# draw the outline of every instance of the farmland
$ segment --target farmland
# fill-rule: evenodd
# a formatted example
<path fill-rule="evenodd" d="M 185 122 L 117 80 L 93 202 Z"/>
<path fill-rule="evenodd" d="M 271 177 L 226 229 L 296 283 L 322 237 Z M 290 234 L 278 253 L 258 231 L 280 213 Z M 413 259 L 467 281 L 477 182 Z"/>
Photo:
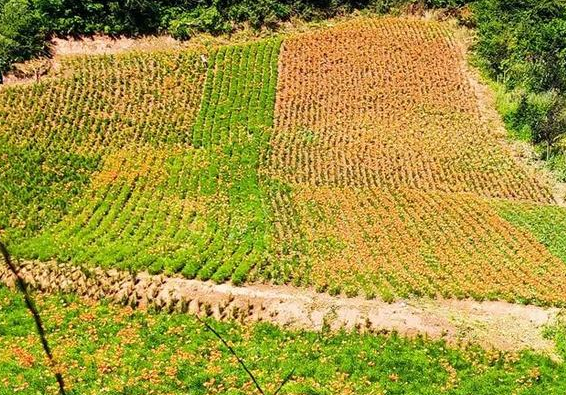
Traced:
<path fill-rule="evenodd" d="M 38 237 L 24 246 L 23 250 L 43 259 L 55 256 L 60 260 L 104 267 L 114 266 L 122 269 L 179 272 L 191 278 L 226 280 L 234 274 L 233 281 L 239 281 L 264 257 L 268 224 L 262 189 L 256 175 L 261 154 L 268 139 L 274 98 L 275 78 L 279 40 L 272 40 L 254 44 L 222 48 L 211 54 L 206 71 L 197 56 L 188 56 L 186 69 L 182 68 L 184 59 L 171 55 L 165 56 L 163 63 L 168 63 L 188 80 L 187 86 L 178 86 L 174 80 L 169 80 L 173 93 L 143 87 L 148 76 L 132 75 L 129 80 L 141 84 L 134 94 L 103 86 L 90 88 L 97 93 L 111 91 L 116 102 L 122 96 L 137 100 L 133 103 L 120 103 L 108 116 L 114 124 L 109 130 L 92 124 L 85 127 L 86 142 L 79 133 L 66 137 L 64 144 L 79 151 L 99 149 L 100 169 L 93 173 L 90 184 L 68 209 L 68 214 Z M 135 56 L 110 62 L 107 58 L 98 58 L 97 70 L 101 73 L 115 73 L 106 79 L 128 81 L 124 76 L 133 65 L 145 59 Z M 132 121 L 128 112 L 140 107 L 157 110 L 140 123 Z M 79 67 L 82 75 L 74 78 L 75 89 L 85 82 L 81 76 L 97 79 L 97 75 Z M 84 114 L 78 113 L 74 122 L 84 121 Z M 53 118 L 61 116 L 54 109 Z M 156 87 L 163 83 L 158 78 Z M 87 151 L 88 156 L 97 155 Z M 14 193 L 13 200 L 20 197 Z"/>
<path fill-rule="evenodd" d="M 397 18 L 358 18 L 329 28 L 211 48 L 206 52 L 176 50 L 65 58 L 57 74 L 36 84 L 7 87 L 0 90 L 0 180 L 5 204 L 0 207 L 0 229 L 16 256 L 26 259 L 55 260 L 83 267 L 100 267 L 242 284 L 253 281 L 291 284 L 330 293 L 391 300 L 416 296 L 492 299 L 548 305 L 566 304 L 565 241 L 559 230 L 564 228 L 566 209 L 556 206 L 549 184 L 513 156 L 503 137 L 493 131 L 483 115 L 458 34 L 449 23 Z"/>
<path fill-rule="evenodd" d="M 210 321 L 230 341 L 265 388 L 272 391 L 278 381 L 295 366 L 294 378 L 282 389 L 281 394 L 408 394 L 507 394 L 515 392 L 529 394 L 560 394 L 564 386 L 564 365 L 553 362 L 550 358 L 530 352 L 506 353 L 483 350 L 479 347 L 451 348 L 442 341 L 432 341 L 420 338 L 412 340 L 397 335 L 313 332 L 283 330 L 266 323 L 254 325 Z M 42 312 L 60 369 L 64 375 L 69 392 L 79 394 L 119 393 L 194 394 L 254 394 L 252 383 L 225 348 L 193 317 L 177 313 L 149 313 L 105 303 L 86 301 L 71 295 L 43 297 L 38 306 Z M 38 338 L 29 335 L 34 326 L 19 295 L 0 285 L 0 394 L 47 394 L 56 393 L 55 383 L 44 360 Z M 564 331 L 554 333 L 564 357 Z"/>
<path fill-rule="evenodd" d="M 286 41 L 281 54 L 281 66 L 276 107 L 276 123 L 270 167 L 274 175 L 291 182 L 315 185 L 408 188 L 426 191 L 471 192 L 481 196 L 526 200 L 547 203 L 551 201 L 549 191 L 513 162 L 493 134 L 481 120 L 476 97 L 463 67 L 465 60 L 452 31 L 437 23 L 384 19 L 376 21 L 360 20 L 329 30 L 302 35 Z"/>
<path fill-rule="evenodd" d="M 266 171 L 274 178 L 291 184 L 292 193 L 274 198 L 276 216 L 285 219 L 277 231 L 285 262 L 301 262 L 284 266 L 273 276 L 311 285 L 334 294 L 380 296 L 389 299 L 414 295 L 485 298 L 538 303 L 561 303 L 565 288 L 563 243 L 557 230 L 564 221 L 564 209 L 550 204 L 553 200 L 547 186 L 516 162 L 482 117 L 476 95 L 465 69 L 465 59 L 453 32 L 442 24 L 386 19 L 375 21 L 362 19 L 330 30 L 308 33 L 285 41 L 282 51 L 274 130 Z M 537 212 L 549 219 L 521 214 L 524 204 L 539 208 Z"/>

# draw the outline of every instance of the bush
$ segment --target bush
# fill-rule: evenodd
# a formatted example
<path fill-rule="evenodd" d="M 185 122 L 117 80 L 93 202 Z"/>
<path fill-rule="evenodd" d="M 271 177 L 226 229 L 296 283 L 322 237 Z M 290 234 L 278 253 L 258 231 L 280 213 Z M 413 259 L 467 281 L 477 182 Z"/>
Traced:
<path fill-rule="evenodd" d="M 215 34 L 228 32 L 231 30 L 231 26 L 223 17 L 215 6 L 209 7 L 200 7 L 190 12 L 184 12 L 169 22 L 168 29 L 169 33 L 175 38 L 184 40 L 188 39 L 196 33 L 199 32 L 207 32 Z"/>
<path fill-rule="evenodd" d="M 240 23 L 245 22 L 249 22 L 252 27 L 259 28 L 262 26 L 272 26 L 281 21 L 288 19 L 291 15 L 293 8 L 290 4 L 274 0 L 259 0 L 255 1 L 251 0 L 237 1 L 229 8 L 226 17 L 230 20 Z"/>
<path fill-rule="evenodd" d="M 46 31 L 43 25 L 43 21 L 40 14 L 30 6 L 29 2 L 25 0 L 0 0 L 0 73 L 5 72 L 10 69 L 12 63 L 25 61 L 38 54 L 45 52 L 46 48 L 45 40 L 46 36 Z"/>
<path fill-rule="evenodd" d="M 566 2 L 559 0 L 478 0 L 473 7 L 478 34 L 478 40 L 475 48 L 481 64 L 491 77 L 502 82 L 506 88 L 508 97 L 520 96 L 519 102 L 510 98 L 509 103 L 518 103 L 513 107 L 507 107 L 503 115 L 508 125 L 522 136 L 526 134 L 529 139 L 539 147 L 543 158 L 559 164 L 564 161 L 552 159 L 565 156 L 560 143 L 566 134 Z"/>
<path fill-rule="evenodd" d="M 503 78 L 505 84 L 511 88 L 521 86 L 530 91 L 540 92 L 553 89 L 563 92 L 566 90 L 566 4 L 561 0 L 479 0 L 473 7 L 478 29 L 478 39 L 476 50 L 490 74 L 496 78 Z"/>

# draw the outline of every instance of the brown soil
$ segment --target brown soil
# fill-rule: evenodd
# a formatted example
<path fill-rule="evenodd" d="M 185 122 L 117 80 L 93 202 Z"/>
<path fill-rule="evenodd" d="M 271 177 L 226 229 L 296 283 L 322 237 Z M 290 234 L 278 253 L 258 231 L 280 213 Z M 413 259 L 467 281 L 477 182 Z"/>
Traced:
<path fill-rule="evenodd" d="M 531 349 L 553 354 L 554 344 L 542 336 L 541 329 L 555 319 L 559 310 L 554 308 L 548 309 L 532 306 L 519 305 L 503 302 L 480 302 L 469 300 L 403 300 L 389 303 L 379 300 L 368 300 L 361 298 L 336 297 L 286 286 L 255 285 L 244 287 L 235 287 L 227 284 L 219 285 L 184 279 L 167 279 L 163 288 L 215 306 L 225 305 L 228 310 L 231 304 L 252 306 L 254 320 L 267 321 L 286 327 L 320 331 L 325 325 L 334 330 L 342 328 L 386 332 L 396 331 L 407 336 L 425 335 L 435 339 L 443 338 L 452 343 L 475 343 L 485 347 L 508 351 Z"/>
<path fill-rule="evenodd" d="M 207 282 L 150 275 L 144 272 L 134 276 L 124 272 L 82 269 L 53 262 L 26 262 L 20 266 L 20 273 L 31 288 L 46 292 L 74 292 L 84 297 L 95 300 L 103 298 L 141 308 L 154 307 L 161 310 L 212 316 L 220 320 L 236 319 L 245 322 L 267 321 L 286 328 L 319 331 L 326 327 L 331 330 L 343 329 L 387 333 L 394 331 L 407 336 L 423 335 L 433 339 L 445 339 L 453 345 L 471 343 L 498 350 L 511 351 L 529 349 L 555 356 L 553 341 L 543 338 L 542 331 L 546 325 L 552 325 L 558 317 L 560 309 L 521 305 L 504 302 L 481 302 L 469 300 L 440 300 L 420 299 L 400 300 L 390 303 L 375 299 L 336 297 L 288 286 L 254 285 L 239 287 L 228 284 L 219 285 Z M 0 281 L 14 286 L 14 279 L 5 269 L 0 268 Z"/>
<path fill-rule="evenodd" d="M 102 35 L 95 35 L 95 36 L 76 39 L 72 38 L 54 38 L 52 41 L 52 49 L 54 56 L 69 55 L 91 55 L 114 54 L 126 51 L 139 50 L 145 51 L 169 49 L 178 49 L 183 48 L 186 44 L 169 36 L 151 36 L 136 38 L 121 37 L 116 39 Z"/>

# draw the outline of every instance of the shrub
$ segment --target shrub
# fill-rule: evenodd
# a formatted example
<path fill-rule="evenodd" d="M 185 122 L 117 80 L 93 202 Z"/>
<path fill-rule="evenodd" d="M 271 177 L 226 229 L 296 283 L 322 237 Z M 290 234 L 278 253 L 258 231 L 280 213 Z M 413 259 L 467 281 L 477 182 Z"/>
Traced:
<path fill-rule="evenodd" d="M 29 2 L 25 0 L 0 0 L 0 73 L 4 72 L 8 70 L 13 62 L 21 62 L 45 51 L 46 49 L 45 40 L 46 32 L 43 25 L 43 21 L 40 14 L 30 6 Z M 0 74 L 0 84 L 2 78 Z"/>
<path fill-rule="evenodd" d="M 215 6 L 209 7 L 199 7 L 189 12 L 184 12 L 169 22 L 168 29 L 169 33 L 177 39 L 186 40 L 198 32 L 208 32 L 216 34 L 221 33 L 228 32 L 231 30 L 231 26 L 223 17 Z"/>

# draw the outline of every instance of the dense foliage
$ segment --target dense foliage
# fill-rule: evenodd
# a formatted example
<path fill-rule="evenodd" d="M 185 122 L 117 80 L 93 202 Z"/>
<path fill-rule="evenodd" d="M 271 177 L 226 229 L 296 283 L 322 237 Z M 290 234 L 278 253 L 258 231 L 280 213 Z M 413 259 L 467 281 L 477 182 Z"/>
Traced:
<path fill-rule="evenodd" d="M 564 136 L 566 136 L 566 2 L 559 0 L 479 0 L 474 6 L 478 35 L 476 50 L 480 61 L 491 77 L 499 81 L 505 87 L 504 98 L 499 100 L 505 104 L 499 106 L 509 129 L 540 147 L 541 156 L 546 159 L 560 172 L 561 178 L 566 179 L 566 161 Z"/>
<path fill-rule="evenodd" d="M 2 72 L 10 68 L 11 64 L 29 59 L 34 56 L 44 52 L 45 46 L 46 30 L 40 12 L 36 9 L 26 0 L 0 0 L 0 83 L 2 83 Z"/>

